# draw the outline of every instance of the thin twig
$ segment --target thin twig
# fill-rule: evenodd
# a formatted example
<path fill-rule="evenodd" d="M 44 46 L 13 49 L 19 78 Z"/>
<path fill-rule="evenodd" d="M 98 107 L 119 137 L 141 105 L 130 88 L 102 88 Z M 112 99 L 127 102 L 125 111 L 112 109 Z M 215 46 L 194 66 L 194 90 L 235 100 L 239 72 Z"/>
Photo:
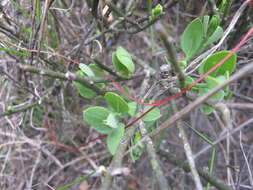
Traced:
<path fill-rule="evenodd" d="M 35 172 L 38 167 L 39 163 L 41 160 L 41 153 L 42 152 L 38 151 L 37 157 L 31 172 L 31 174 L 28 186 L 28 190 L 32 190 L 32 186 Z"/>
<path fill-rule="evenodd" d="M 217 189 L 222 190 L 232 190 L 225 182 L 215 177 L 209 173 L 203 170 L 204 169 L 197 168 L 197 170 L 198 174 L 211 184 L 217 188 Z M 166 158 L 166 160 L 172 164 L 177 166 L 181 168 L 186 172 L 190 172 L 191 171 L 190 166 L 183 161 L 180 160 L 173 155 L 167 152 L 161 150 L 160 149 L 158 153 L 162 156 Z"/>
<path fill-rule="evenodd" d="M 175 48 L 174 48 L 168 39 L 168 35 L 165 30 L 165 29 L 161 23 L 157 23 L 155 26 L 155 29 L 158 33 L 163 42 L 169 56 L 171 60 L 172 66 L 172 67 L 178 76 L 178 77 L 180 84 L 181 89 L 185 88 L 184 87 L 185 80 L 185 76 L 181 68 L 180 67 L 179 63 L 177 59 L 176 52 Z"/>
<path fill-rule="evenodd" d="M 222 115 L 222 119 L 225 125 L 227 131 L 229 132 L 232 128 L 231 116 L 230 111 L 226 105 L 221 103 L 220 103 L 216 105 L 216 108 L 219 110 Z M 226 142 L 226 150 L 225 157 L 226 165 L 229 165 L 230 163 L 230 135 L 228 132 Z M 227 167 L 227 180 L 229 184 L 234 184 L 232 176 L 231 169 L 230 167 Z"/>
<path fill-rule="evenodd" d="M 33 95 L 35 97 L 39 98 L 37 94 L 29 88 L 23 85 L 22 84 L 22 83 L 13 78 L 10 74 L 4 71 L 2 67 L 0 67 L 0 74 L 2 74 L 6 75 L 9 79 L 15 83 L 21 88 L 22 88 Z"/>
<path fill-rule="evenodd" d="M 134 26 L 138 28 L 136 29 L 141 29 L 141 26 L 137 23 L 134 21 L 130 19 L 121 12 L 122 11 L 118 9 L 116 5 L 113 4 L 110 0 L 106 0 L 106 2 L 105 2 L 107 6 L 109 6 L 112 11 L 118 16 L 121 17 L 128 22 Z"/>
<path fill-rule="evenodd" d="M 35 102 L 30 104 L 17 108 L 8 110 L 4 112 L 0 112 L 0 118 L 4 116 L 12 115 L 13 114 L 22 112 L 27 111 L 27 110 L 32 108 L 38 105 L 39 103 L 39 101 L 37 101 Z"/>
<path fill-rule="evenodd" d="M 42 17 L 40 22 L 40 26 L 38 34 L 38 40 L 37 44 L 38 54 L 39 54 L 41 46 L 41 41 L 42 41 L 45 28 L 45 24 L 46 20 L 47 12 L 49 8 L 50 2 L 50 0 L 46 0 L 44 4 L 44 7 L 42 13 Z"/>
<path fill-rule="evenodd" d="M 243 129 L 245 127 L 251 124 L 252 122 L 253 124 L 253 118 L 252 118 L 248 120 L 243 123 L 231 131 L 230 132 L 226 131 L 220 138 L 213 142 L 213 145 L 215 145 L 227 138 L 227 136 L 228 132 L 231 136 L 232 135 Z M 197 158 L 201 155 L 207 151 L 211 148 L 213 147 L 209 145 L 207 146 L 201 150 L 196 154 L 195 154 L 194 158 L 196 159 Z"/>
<path fill-rule="evenodd" d="M 156 151 L 154 145 L 154 144 L 151 138 L 147 138 L 145 141 L 146 149 L 150 160 L 151 166 L 154 172 L 155 178 L 155 180 L 157 180 L 159 187 L 159 189 L 169 189 L 169 187 L 166 179 L 162 169 L 160 165 L 159 159 L 157 155 L 156 156 Z M 145 127 L 145 123 L 142 121 L 140 121 L 140 125 L 139 126 L 142 136 L 144 136 L 148 134 L 146 129 Z M 142 84 L 144 86 L 148 86 L 148 80 L 144 80 Z M 146 98 L 149 94 L 149 92 L 146 92 L 146 94 L 143 98 L 142 101 L 145 101 Z M 144 94 L 146 90 L 147 89 L 143 88 L 143 92 L 140 94 Z M 149 75 L 149 73 L 146 74 Z"/>
<path fill-rule="evenodd" d="M 242 134 L 240 130 L 240 148 L 242 152 L 243 156 L 245 160 L 249 175 L 249 179 L 251 187 L 253 188 L 253 179 L 252 170 L 251 172 L 252 168 L 250 166 L 249 162 L 246 155 L 243 147 L 242 140 L 241 141 L 242 137 Z"/>
<path fill-rule="evenodd" d="M 183 122 L 179 119 L 176 123 L 176 125 L 179 131 L 179 138 L 180 136 L 183 142 L 183 145 L 187 159 L 189 163 L 190 170 L 192 174 L 194 182 L 195 182 L 196 188 L 198 190 L 203 190 L 203 186 L 200 179 L 199 175 L 197 171 L 195 162 L 193 156 L 192 150 L 191 149 L 190 144 L 184 130 L 182 123 Z M 177 113 L 178 111 L 177 107 L 174 101 L 172 101 L 172 104 L 174 113 Z"/>
<path fill-rule="evenodd" d="M 73 73 L 69 72 L 68 72 L 65 74 L 64 74 L 57 72 L 53 72 L 55 71 L 41 69 L 27 65 L 21 65 L 19 66 L 21 70 L 33 73 L 38 74 L 45 76 L 56 78 L 58 78 L 62 80 L 66 80 L 75 81 L 80 83 L 96 92 L 96 93 L 100 95 L 104 95 L 105 93 L 106 92 L 101 90 L 101 89 L 94 85 L 92 81 L 89 81 L 84 78 L 77 75 Z"/>

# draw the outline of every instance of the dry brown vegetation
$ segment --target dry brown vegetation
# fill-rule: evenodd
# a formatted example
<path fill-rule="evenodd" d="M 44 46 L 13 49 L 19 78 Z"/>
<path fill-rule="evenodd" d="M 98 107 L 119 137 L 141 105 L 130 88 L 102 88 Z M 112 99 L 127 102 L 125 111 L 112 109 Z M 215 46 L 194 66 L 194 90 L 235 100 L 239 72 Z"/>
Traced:
<path fill-rule="evenodd" d="M 0 4 L 0 145 L 0 190 L 52 190 L 70 184 L 66 189 L 80 190 L 93 189 L 122 189 L 126 190 L 149 189 L 196 189 L 201 190 L 210 184 L 210 189 L 242 190 L 253 189 L 253 85 L 252 69 L 253 51 L 253 37 L 249 38 L 243 46 L 237 51 L 236 78 L 228 82 L 232 97 L 221 102 L 208 101 L 208 97 L 196 103 L 201 98 L 190 92 L 159 106 L 162 116 L 152 127 L 147 128 L 143 122 L 138 121 L 128 129 L 115 155 L 109 154 L 105 141 L 101 139 L 86 146 L 79 146 L 100 135 L 96 131 L 83 121 L 82 111 L 89 106 L 106 105 L 101 98 L 83 99 L 73 84 L 73 80 L 77 80 L 75 73 L 79 66 L 69 60 L 88 64 L 95 63 L 106 68 L 108 74 L 122 85 L 127 87 L 132 95 L 141 100 L 146 96 L 156 99 L 163 99 L 178 91 L 174 81 L 160 85 L 160 67 L 165 61 L 164 57 L 170 59 L 161 40 L 162 35 L 155 26 L 159 25 L 166 31 L 167 39 L 177 51 L 175 56 L 179 61 L 184 57 L 179 45 L 181 35 L 187 24 L 193 19 L 200 16 L 218 14 L 215 6 L 220 4 L 222 0 L 153 0 L 152 7 L 160 3 L 164 9 L 163 14 L 154 19 L 149 18 L 148 1 L 132 0 L 127 1 L 79 0 L 1 0 Z M 223 12 L 221 25 L 225 31 L 232 22 L 236 22 L 229 34 L 218 48 L 220 50 L 230 50 L 237 44 L 253 24 L 253 6 L 245 5 L 243 12 L 236 12 L 242 5 L 241 1 L 228 0 L 229 4 Z M 124 47 L 133 57 L 136 67 L 135 73 L 126 81 L 114 70 L 111 61 L 112 52 L 119 46 Z M 133 147 L 135 147 L 133 138 L 139 130 L 143 139 L 139 139 L 142 146 L 138 147 L 139 157 L 134 163 L 130 155 Z M 215 107 L 215 111 L 209 115 L 204 115 L 197 106 L 204 101 L 207 105 Z M 213 172 L 209 173 L 210 162 L 213 149 L 216 151 Z M 108 85 L 106 91 L 114 91 L 120 94 L 107 79 L 100 79 Z M 97 78 L 80 79 L 82 83 L 87 82 L 93 88 Z M 213 143 L 212 147 L 206 142 L 194 130 L 208 137 Z M 92 175 L 72 185 L 72 183 L 88 174 Z M 135 118 L 127 117 L 122 121 L 126 124 Z M 101 89 L 93 89 L 99 94 L 105 94 Z M 233 17 L 236 13 L 241 17 L 237 20 Z M 138 112 L 142 114 L 144 108 L 140 106 Z M 152 137 L 145 135 L 153 130 Z M 193 76 L 200 77 L 194 71 Z M 190 69 L 195 69 L 195 65 Z"/>

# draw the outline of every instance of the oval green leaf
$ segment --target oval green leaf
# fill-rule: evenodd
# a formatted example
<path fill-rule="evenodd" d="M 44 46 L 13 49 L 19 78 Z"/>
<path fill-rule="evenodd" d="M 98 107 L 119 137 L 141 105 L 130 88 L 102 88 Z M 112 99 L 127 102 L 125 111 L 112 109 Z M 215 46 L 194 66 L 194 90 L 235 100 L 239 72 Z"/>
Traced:
<path fill-rule="evenodd" d="M 116 56 L 118 60 L 128 71 L 129 72 L 133 73 L 135 69 L 135 66 L 132 60 L 132 58 L 130 54 L 122 47 L 121 46 L 117 48 L 116 51 Z"/>
<path fill-rule="evenodd" d="M 79 64 L 79 67 L 82 72 L 87 76 L 90 77 L 94 77 L 95 75 L 89 66 L 88 66 L 84 64 Z"/>
<path fill-rule="evenodd" d="M 104 76 L 100 73 L 98 72 L 103 72 L 103 69 L 102 69 L 98 66 L 94 64 L 89 64 L 89 67 L 93 72 L 96 78 L 97 77 L 104 78 Z M 103 83 L 96 83 L 96 87 L 97 86 L 100 88 L 105 88 L 106 85 Z"/>
<path fill-rule="evenodd" d="M 205 79 L 205 80 L 207 83 L 208 88 L 212 89 L 213 88 L 214 88 L 220 84 L 224 82 L 225 82 L 226 78 L 226 77 L 222 75 L 220 76 L 215 77 L 209 76 L 208 75 Z"/>
<path fill-rule="evenodd" d="M 84 98 L 90 99 L 95 97 L 97 95 L 96 92 L 95 92 L 92 90 L 86 87 L 80 83 L 76 82 L 73 82 L 74 85 L 77 89 L 80 95 Z"/>
<path fill-rule="evenodd" d="M 115 93 L 111 92 L 107 92 L 104 97 L 105 97 L 105 99 L 109 106 L 113 108 L 114 111 L 120 113 L 124 113 L 128 112 L 129 108 L 127 102 L 120 96 Z"/>
<path fill-rule="evenodd" d="M 152 9 L 151 13 L 152 12 L 151 14 L 152 16 L 152 19 L 154 19 L 161 15 L 163 11 L 163 7 L 159 4 L 157 5 L 156 6 L 156 7 Z"/>
<path fill-rule="evenodd" d="M 119 127 L 118 126 L 119 123 L 114 113 L 110 113 L 107 118 L 104 122 L 104 124 L 110 127 L 115 129 Z"/>
<path fill-rule="evenodd" d="M 207 41 L 206 41 L 204 46 L 207 46 L 213 43 L 221 38 L 224 34 L 223 30 L 219 25 L 210 37 L 209 37 Z"/>
<path fill-rule="evenodd" d="M 220 90 L 217 92 L 212 96 L 211 96 L 210 100 L 211 99 L 215 101 L 220 101 L 224 99 L 225 94 L 224 90 Z M 205 94 L 211 90 L 213 88 L 202 88 L 204 89 L 200 89 L 198 95 L 201 96 Z"/>
<path fill-rule="evenodd" d="M 82 84 L 78 82 L 73 82 L 74 85 L 77 89 L 80 95 L 84 98 L 90 99 L 95 97 L 97 95 L 96 92 L 95 92 L 89 88 L 88 88 Z M 80 70 L 75 73 L 80 76 L 85 77 L 85 74 Z"/>
<path fill-rule="evenodd" d="M 204 32 L 203 25 L 200 19 L 199 18 L 195 18 L 191 23 L 190 22 L 184 31 L 181 40 L 181 47 L 186 56 L 186 61 L 189 61 L 192 57 L 196 55 L 201 48 L 202 40 L 203 42 Z"/>
<path fill-rule="evenodd" d="M 203 29 L 204 37 L 206 37 L 208 28 L 209 26 L 209 22 L 210 16 L 206 15 L 205 15 L 202 20 L 203 25 Z"/>
<path fill-rule="evenodd" d="M 97 106 L 93 107 L 90 107 L 84 110 L 83 113 L 83 120 L 94 128 L 99 132 L 103 134 L 108 134 L 112 132 L 113 128 L 109 127 L 110 126 L 105 125 L 105 119 L 106 121 L 110 113 L 110 111 L 109 110 L 103 107 Z"/>
<path fill-rule="evenodd" d="M 136 114 L 137 106 L 137 102 L 130 102 L 129 104 L 128 102 L 129 109 L 128 114 L 132 117 L 134 117 Z"/>
<path fill-rule="evenodd" d="M 198 71 L 200 75 L 202 75 L 212 68 L 214 66 L 226 56 L 231 52 L 226 50 L 225 51 L 221 51 L 216 53 L 212 55 L 199 67 Z M 231 73 L 234 71 L 237 58 L 235 53 L 233 53 L 223 64 L 211 73 L 209 75 L 214 77 L 222 75 L 226 75 L 226 73 L 232 74 Z"/>
<path fill-rule="evenodd" d="M 200 109 L 202 112 L 203 113 L 206 115 L 211 115 L 209 114 L 213 113 L 214 109 L 215 110 L 213 107 L 206 105 L 202 104 L 198 107 L 200 107 Z"/>
<path fill-rule="evenodd" d="M 111 132 L 107 137 L 106 142 L 107 142 L 107 146 L 111 154 L 114 155 L 116 152 L 121 139 L 123 137 L 125 129 L 124 125 L 121 122 L 119 126 L 119 127 Z"/>
<path fill-rule="evenodd" d="M 221 19 L 218 15 L 213 15 L 209 23 L 209 25 L 207 35 L 208 37 L 212 35 L 219 25 L 220 25 Z"/>
<path fill-rule="evenodd" d="M 113 52 L 112 55 L 112 62 L 116 71 L 121 72 L 127 75 L 129 72 L 127 68 L 122 64 L 121 63 L 118 59 L 116 55 L 116 52 Z"/>
<path fill-rule="evenodd" d="M 147 114 L 142 118 L 142 121 L 147 122 L 155 121 L 156 120 L 160 118 L 161 116 L 160 110 L 157 108 L 155 108 Z M 147 108 L 145 110 L 147 111 L 150 107 L 151 106 L 147 106 Z"/>
<path fill-rule="evenodd" d="M 100 73 L 99 72 L 104 72 L 102 71 L 104 70 L 95 64 L 89 64 L 89 68 L 92 69 L 93 73 L 94 71 L 95 77 L 99 77 L 104 78 L 104 76 Z M 95 71 L 100 71 L 98 72 L 97 72 Z"/>

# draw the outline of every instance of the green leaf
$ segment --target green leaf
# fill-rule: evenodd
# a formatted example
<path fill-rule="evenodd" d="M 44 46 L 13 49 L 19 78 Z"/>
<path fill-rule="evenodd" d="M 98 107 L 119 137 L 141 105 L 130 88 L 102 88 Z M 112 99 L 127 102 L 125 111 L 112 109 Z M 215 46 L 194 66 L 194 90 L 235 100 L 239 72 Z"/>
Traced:
<path fill-rule="evenodd" d="M 205 94 L 210 91 L 210 90 L 218 85 L 223 82 L 226 78 L 225 76 L 221 76 L 214 78 L 216 77 L 207 76 L 207 78 L 205 79 L 207 82 L 207 86 L 208 87 L 199 89 L 199 91 L 198 95 L 201 96 Z M 211 99 L 215 101 L 219 101 L 223 100 L 226 94 L 224 91 L 225 90 L 220 90 L 212 96 L 211 96 L 210 100 Z M 200 104 L 200 108 L 203 113 L 207 115 L 211 114 L 214 110 L 214 108 L 210 106 L 202 104 L 201 106 Z"/>
<path fill-rule="evenodd" d="M 205 15 L 202 20 L 203 24 L 203 31 L 204 37 L 206 37 L 208 28 L 209 26 L 209 22 L 210 16 L 206 15 Z"/>
<path fill-rule="evenodd" d="M 212 89 L 213 88 L 226 81 L 226 77 L 222 75 L 217 77 L 207 76 L 205 79 L 206 83 L 207 81 L 208 88 Z"/>
<path fill-rule="evenodd" d="M 99 77 L 104 79 L 104 76 L 100 73 L 95 71 L 105 72 L 102 70 L 104 69 L 102 69 L 98 66 L 94 64 L 89 64 L 89 68 L 91 69 L 95 76 L 95 77 Z M 103 83 L 96 83 L 96 87 L 97 86 L 102 89 L 103 87 L 104 89 L 106 85 Z"/>
<path fill-rule="evenodd" d="M 121 63 L 118 59 L 116 55 L 116 52 L 113 52 L 112 55 L 112 62 L 114 66 L 116 71 L 121 72 L 125 74 L 128 74 L 129 73 L 127 68 L 122 64 Z"/>
<path fill-rule="evenodd" d="M 160 118 L 161 116 L 160 110 L 157 108 L 155 108 L 147 114 L 141 119 L 145 122 L 147 122 L 154 121 Z M 146 111 L 151 107 L 149 106 L 147 106 L 145 110 Z"/>
<path fill-rule="evenodd" d="M 90 99 L 91 98 L 95 97 L 97 95 L 96 92 L 95 92 L 89 88 L 88 88 L 82 84 L 78 82 L 73 82 L 74 86 L 78 89 L 79 94 L 84 98 Z M 85 77 L 85 74 L 81 71 L 80 70 L 76 72 L 76 74 L 82 77 Z"/>
<path fill-rule="evenodd" d="M 226 56 L 231 51 L 221 51 L 212 55 L 199 67 L 198 71 L 200 75 L 202 75 L 212 68 L 214 66 Z M 223 64 L 214 71 L 208 75 L 215 77 L 221 75 L 225 75 L 227 71 L 230 74 L 234 71 L 236 62 L 236 54 L 232 54 Z"/>
<path fill-rule="evenodd" d="M 227 79 L 226 76 L 221 75 L 221 76 L 216 77 L 208 76 L 205 79 L 205 80 L 207 83 L 207 84 L 206 88 L 203 88 L 199 89 L 199 91 L 198 95 L 201 96 L 205 94 L 211 90 L 213 88 L 214 88 L 221 83 L 222 83 Z M 226 94 L 224 90 L 220 90 L 212 96 L 211 97 L 210 99 L 215 101 L 219 101 L 223 100 Z M 210 106 L 202 104 L 200 106 L 201 111 L 205 114 L 207 115 L 211 114 L 214 110 L 214 108 Z"/>
<path fill-rule="evenodd" d="M 132 60 L 132 58 L 130 54 L 122 47 L 121 46 L 117 48 L 116 51 L 116 56 L 121 65 L 127 69 L 127 71 L 133 73 L 135 69 L 135 66 Z"/>
<path fill-rule="evenodd" d="M 107 92 L 104 97 L 105 97 L 105 99 L 109 106 L 111 106 L 114 110 L 115 111 L 119 113 L 124 113 L 128 112 L 129 108 L 127 102 L 120 96 L 115 93 L 111 92 Z"/>
<path fill-rule="evenodd" d="M 184 69 L 185 68 L 186 68 L 188 64 L 187 61 L 184 60 L 179 62 L 180 67 Z"/>
<path fill-rule="evenodd" d="M 203 25 L 200 19 L 199 18 L 195 18 L 191 23 L 190 22 L 184 31 L 183 34 L 181 41 L 181 47 L 186 56 L 186 61 L 188 61 L 194 56 L 198 53 L 199 49 L 201 49 L 201 46 L 203 39 L 204 36 Z"/>
<path fill-rule="evenodd" d="M 219 76 L 215 78 L 210 76 L 206 76 L 208 77 L 205 79 L 207 82 L 208 87 L 208 91 L 222 83 L 226 80 L 225 76 Z M 211 99 L 216 101 L 220 101 L 224 99 L 225 94 L 224 90 L 220 90 L 212 96 Z"/>
<path fill-rule="evenodd" d="M 84 64 L 79 64 L 79 67 L 82 72 L 85 73 L 86 76 L 91 77 L 95 77 L 95 75 L 89 66 L 88 66 Z"/>
<path fill-rule="evenodd" d="M 141 140 L 142 136 L 140 132 L 138 130 L 134 135 L 133 139 L 132 140 L 131 147 L 134 147 L 130 149 L 130 156 L 133 161 L 134 162 L 140 158 L 144 151 L 144 147 L 145 147 L 143 143 L 141 143 Z"/>
<path fill-rule="evenodd" d="M 233 96 L 233 92 L 231 91 L 227 91 L 224 97 L 225 100 L 231 99 Z"/>
<path fill-rule="evenodd" d="M 152 9 L 152 10 L 151 13 L 152 11 L 151 15 L 152 19 L 154 19 L 161 15 L 163 11 L 163 7 L 159 4 L 157 5 L 156 6 L 156 7 Z"/>
<path fill-rule="evenodd" d="M 125 129 L 124 125 L 121 122 L 119 126 L 119 127 L 111 132 L 107 137 L 106 142 L 107 142 L 107 146 L 111 154 L 114 155 L 116 152 L 121 139 L 123 137 Z"/>
<path fill-rule="evenodd" d="M 218 92 L 214 94 L 211 98 L 212 99 L 216 101 L 222 101 L 224 99 L 225 95 L 225 94 L 224 90 L 219 90 Z"/>
<path fill-rule="evenodd" d="M 128 114 L 132 117 L 134 117 L 136 114 L 137 106 L 137 102 L 131 102 L 129 103 L 128 104 L 129 109 Z"/>
<path fill-rule="evenodd" d="M 122 89 L 127 93 L 125 94 L 131 95 L 131 91 L 132 92 L 127 86 L 123 85 L 122 84 Z M 130 98 L 124 94 L 122 94 L 121 97 L 125 100 L 129 100 Z"/>
<path fill-rule="evenodd" d="M 115 115 L 116 114 L 110 113 L 107 118 L 104 122 L 104 124 L 110 127 L 116 129 L 114 128 L 118 128 L 118 125 L 119 123 Z"/>
<path fill-rule="evenodd" d="M 97 95 L 96 92 L 95 92 L 92 90 L 86 87 L 80 83 L 76 82 L 73 82 L 74 86 L 78 89 L 79 94 L 84 98 L 90 99 L 96 96 Z"/>
<path fill-rule="evenodd" d="M 205 88 L 206 86 L 206 84 L 204 83 L 200 83 L 198 84 L 197 84 L 191 88 L 191 90 L 196 91 L 197 91 L 202 88 Z M 191 85 L 196 79 L 192 78 L 194 77 L 187 76 L 185 82 L 185 87 L 187 87 Z"/>
<path fill-rule="evenodd" d="M 224 90 L 220 90 L 217 92 L 212 96 L 211 96 L 210 100 L 211 99 L 215 101 L 220 101 L 224 99 L 225 94 Z M 198 95 L 201 96 L 205 94 L 211 90 L 213 88 L 202 88 L 204 89 L 200 89 Z"/>
<path fill-rule="evenodd" d="M 93 70 L 93 72 L 95 75 L 95 77 L 99 77 L 104 78 L 104 76 L 98 72 L 96 72 L 96 69 L 98 71 L 103 72 L 103 69 L 98 66 L 95 64 L 89 64 L 89 66 L 90 68 L 95 70 L 94 72 Z"/>
<path fill-rule="evenodd" d="M 221 28 L 219 25 L 213 33 L 208 39 L 205 43 L 204 46 L 207 46 L 213 43 L 218 40 L 222 37 L 224 33 L 222 28 Z"/>
<path fill-rule="evenodd" d="M 157 123 L 157 121 L 152 121 L 148 122 L 145 122 L 145 127 L 147 131 L 147 133 L 151 133 L 157 126 L 158 121 Z"/>
<path fill-rule="evenodd" d="M 207 34 L 208 37 L 211 36 L 220 24 L 221 20 L 219 16 L 217 15 L 213 15 L 215 16 L 212 16 L 211 20 L 210 20 L 208 29 Z"/>
<path fill-rule="evenodd" d="M 202 104 L 199 106 L 203 114 L 204 113 L 206 115 L 210 115 L 214 110 L 214 108 L 213 107 Z"/>
<path fill-rule="evenodd" d="M 108 117 L 110 113 L 111 112 L 107 109 L 103 107 L 97 106 L 94 107 L 90 107 L 83 111 L 83 117 L 84 121 L 90 125 L 94 128 L 99 132 L 103 134 L 108 134 L 112 132 L 113 130 L 114 129 L 104 124 Z"/>

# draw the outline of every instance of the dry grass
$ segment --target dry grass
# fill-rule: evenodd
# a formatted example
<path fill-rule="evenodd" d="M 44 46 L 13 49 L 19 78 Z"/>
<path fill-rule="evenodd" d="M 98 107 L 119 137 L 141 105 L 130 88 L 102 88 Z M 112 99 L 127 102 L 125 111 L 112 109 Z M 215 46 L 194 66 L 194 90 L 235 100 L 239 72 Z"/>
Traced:
<path fill-rule="evenodd" d="M 86 142 L 98 135 L 95 131 L 82 121 L 82 110 L 91 105 L 103 105 L 104 103 L 96 99 L 87 100 L 80 97 L 77 91 L 70 81 L 63 81 L 22 71 L 17 65 L 25 64 L 62 73 L 69 71 L 74 72 L 78 69 L 76 65 L 51 55 L 22 52 L 28 56 L 21 56 L 17 52 L 2 50 L 0 54 L 0 182 L 0 189 L 5 190 L 51 190 L 74 181 L 85 175 L 109 166 L 112 159 L 103 140 L 99 140 L 77 151 L 69 151 L 61 147 L 59 143 L 74 147 Z M 117 24 L 112 28 L 108 27 L 118 22 L 116 14 L 108 22 L 95 18 L 93 12 L 88 7 L 86 1 L 51 1 L 38 1 L 20 0 L 16 1 L 2 1 L 3 7 L 0 20 L 0 40 L 6 40 L 21 47 L 38 50 L 54 51 L 80 62 L 89 63 L 96 57 L 105 65 L 111 68 L 111 53 L 118 45 L 122 45 L 136 58 L 137 68 L 136 73 L 142 74 L 144 70 L 151 67 L 151 61 L 156 59 L 158 66 L 153 67 L 156 72 L 149 81 L 150 87 L 159 76 L 158 70 L 165 54 L 156 55 L 163 47 L 158 38 L 153 42 L 150 36 L 150 30 L 143 30 L 134 34 L 128 33 L 136 30 L 136 26 L 131 26 L 126 30 L 123 24 Z M 207 117 L 197 109 L 193 110 L 187 117 L 181 118 L 185 132 L 194 155 L 197 168 L 208 168 L 210 163 L 210 150 L 202 151 L 208 145 L 189 128 L 192 127 L 204 134 L 217 144 L 215 148 L 217 153 L 213 175 L 230 185 L 232 189 L 242 190 L 253 189 L 252 169 L 253 161 L 253 124 L 251 120 L 253 116 L 253 77 L 250 75 L 230 85 L 231 91 L 236 92 L 232 98 L 223 102 L 229 108 L 232 128 L 228 129 L 219 110 Z M 122 167 L 130 169 L 130 174 L 126 176 L 122 175 L 114 178 L 112 189 L 159 189 L 147 152 L 143 149 L 143 154 L 137 162 L 133 163 L 128 153 L 124 157 Z M 170 32 L 171 38 L 175 43 L 179 42 L 184 27 L 193 18 L 200 15 L 202 10 L 207 14 L 212 14 L 212 8 L 208 3 L 205 10 L 205 0 L 196 2 L 191 0 L 165 4 L 169 7 L 165 11 L 165 15 L 161 18 L 165 26 Z M 173 165 L 157 152 L 158 159 L 164 175 L 171 189 L 195 189 L 192 176 L 178 167 Z M 182 141 L 176 128 L 173 127 L 152 139 L 157 150 L 174 154 L 179 160 L 186 161 L 185 153 Z M 219 49 L 231 49 L 253 23 L 252 14 L 252 7 L 247 7 L 240 18 L 231 34 L 224 41 Z M 247 64 L 252 64 L 253 56 L 253 39 L 252 36 L 238 52 L 237 70 Z M 76 185 L 68 189 L 100 189 L 104 173 L 98 172 L 86 181 Z M 149 88 L 139 89 L 144 79 L 127 81 L 120 83 L 129 87 L 133 94 L 137 95 L 141 92 L 147 92 Z M 133 15 L 128 18 L 135 22 L 138 18 L 146 18 L 147 10 L 144 3 L 139 3 L 136 7 Z M 156 125 L 160 126 L 169 116 L 171 108 L 168 103 L 160 107 L 163 117 Z M 229 24 L 232 17 L 242 3 L 234 2 L 224 25 L 225 29 Z M 181 96 L 175 100 L 179 110 L 186 106 L 191 101 Z M 248 121 L 251 121 L 239 131 L 232 133 L 236 128 Z M 100 2 L 97 15 L 101 16 L 104 5 Z M 28 106 L 33 105 L 12 115 L 11 111 Z M 0 43 L 1 47 L 16 50 L 16 48 Z M 119 1 L 123 8 L 127 7 L 124 1 Z M 231 131 L 225 139 L 223 137 L 227 130 Z M 207 181 L 201 180 L 204 185 Z M 127 19 L 122 23 L 128 23 Z M 178 57 L 182 57 L 179 51 Z M 169 95 L 164 94 L 161 98 Z"/>

